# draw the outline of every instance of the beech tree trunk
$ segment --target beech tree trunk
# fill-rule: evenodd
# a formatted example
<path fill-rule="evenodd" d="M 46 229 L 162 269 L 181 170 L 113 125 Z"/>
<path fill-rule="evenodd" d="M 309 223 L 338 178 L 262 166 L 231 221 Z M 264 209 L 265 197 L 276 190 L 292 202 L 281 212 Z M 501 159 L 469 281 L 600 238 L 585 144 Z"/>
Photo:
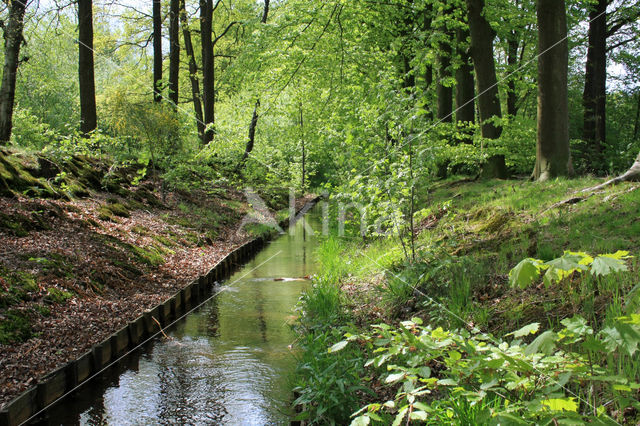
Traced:
<path fill-rule="evenodd" d="M 467 40 L 469 35 L 468 31 L 459 28 L 456 35 L 457 41 L 457 51 L 462 63 L 460 67 L 456 71 L 456 121 L 460 123 L 475 123 L 475 81 L 473 72 L 473 68 L 467 44 Z"/>
<path fill-rule="evenodd" d="M 203 66 L 203 91 L 204 113 L 204 122 L 206 126 L 203 139 L 203 144 L 205 145 L 212 141 L 214 136 L 215 114 L 215 77 L 212 36 L 213 0 L 200 0 L 200 7 L 201 19 L 200 23 L 201 29 L 201 42 Z"/>
<path fill-rule="evenodd" d="M 564 0 L 537 0 L 538 42 L 538 104 L 537 159 L 533 175 L 534 179 L 542 181 L 561 176 L 569 176 L 572 172 L 571 160 L 569 147 L 568 112 L 568 53 L 566 9 Z"/>
<path fill-rule="evenodd" d="M 177 109 L 179 98 L 179 80 L 180 58 L 179 22 L 180 12 L 180 0 L 170 0 L 170 22 L 169 35 L 170 39 L 169 66 L 169 98 L 177 111 Z"/>
<path fill-rule="evenodd" d="M 588 33 L 588 46 L 584 89 L 583 96 L 584 115 L 583 140 L 587 142 L 591 165 L 595 171 L 602 171 L 604 167 L 602 148 L 606 140 L 606 83 L 607 20 L 606 11 L 609 0 L 599 0 L 589 15 L 590 21 Z"/>
<path fill-rule="evenodd" d="M 507 55 L 507 61 L 509 73 L 513 73 L 516 69 L 517 63 L 517 58 L 519 45 L 518 36 L 514 30 L 510 34 L 510 39 L 508 40 Z M 514 76 L 511 76 L 507 84 L 507 113 L 511 116 L 516 116 L 518 111 L 517 104 L 516 82 Z"/>
<path fill-rule="evenodd" d="M 185 0 L 181 0 L 180 11 L 180 17 L 182 25 L 185 48 L 189 63 L 189 76 L 191 85 L 194 109 L 198 133 L 201 141 L 204 141 L 204 131 L 205 127 L 201 100 L 200 85 L 198 73 L 198 68 L 195 56 L 189 24 L 186 9 Z"/>
<path fill-rule="evenodd" d="M 493 51 L 493 41 L 496 34 L 483 14 L 484 0 L 466 0 L 469 26 L 471 37 L 471 51 L 478 87 L 478 102 L 481 122 L 482 136 L 488 139 L 498 139 L 502 132 L 502 127 L 489 121 L 494 117 L 502 117 Z M 507 178 L 507 173 L 504 156 L 498 155 L 489 158 L 487 163 L 483 169 L 482 176 L 489 177 Z"/>
<path fill-rule="evenodd" d="M 94 67 L 93 42 L 93 29 L 92 0 L 78 0 L 79 48 L 79 81 L 80 101 L 81 117 L 80 130 L 82 134 L 87 135 L 96 129 L 97 125 L 97 118 L 95 92 Z"/>
<path fill-rule="evenodd" d="M 19 61 L 19 55 L 21 46 L 23 39 L 23 24 L 26 5 L 25 4 L 26 0 L 11 2 L 9 9 L 8 23 L 6 24 L 4 36 L 5 40 L 4 63 L 2 78 L 2 83 L 0 89 L 0 144 L 6 144 L 10 140 L 12 128 L 12 119 L 15 99 L 16 77 Z"/>
<path fill-rule="evenodd" d="M 153 28 L 153 55 L 154 57 L 153 82 L 154 101 L 159 103 L 162 99 L 162 89 L 161 85 L 162 79 L 162 27 L 161 4 L 161 0 L 153 0 L 152 14 Z"/>

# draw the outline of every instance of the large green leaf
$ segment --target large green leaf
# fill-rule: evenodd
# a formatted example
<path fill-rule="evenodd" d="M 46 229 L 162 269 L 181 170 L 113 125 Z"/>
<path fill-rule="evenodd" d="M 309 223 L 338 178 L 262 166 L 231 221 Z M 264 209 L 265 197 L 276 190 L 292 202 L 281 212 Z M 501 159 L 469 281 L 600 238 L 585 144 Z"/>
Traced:
<path fill-rule="evenodd" d="M 541 401 L 543 405 L 547 406 L 553 411 L 564 411 L 577 412 L 579 406 L 577 402 L 575 402 L 574 398 L 552 398 L 554 399 L 549 399 Z"/>
<path fill-rule="evenodd" d="M 514 332 L 506 334 L 508 335 L 506 336 L 512 335 L 517 338 L 527 336 L 531 334 L 535 334 L 538 332 L 540 325 L 539 323 L 534 323 L 527 325 Z"/>
<path fill-rule="evenodd" d="M 543 266 L 543 262 L 537 259 L 529 258 L 523 260 L 510 271 L 509 276 L 509 282 L 512 287 L 517 287 L 524 289 L 531 285 L 535 280 L 539 278 L 541 269 Z"/>
<path fill-rule="evenodd" d="M 627 271 L 628 269 L 626 263 L 624 259 L 615 257 L 617 255 L 608 255 L 604 254 L 596 257 L 593 262 L 591 268 L 591 273 L 596 276 L 605 276 L 615 272 Z"/>
<path fill-rule="evenodd" d="M 553 331 L 547 330 L 541 334 L 532 342 L 527 346 L 525 350 L 525 354 L 530 355 L 537 353 L 542 353 L 547 355 L 552 354 L 555 349 L 558 336 Z"/>

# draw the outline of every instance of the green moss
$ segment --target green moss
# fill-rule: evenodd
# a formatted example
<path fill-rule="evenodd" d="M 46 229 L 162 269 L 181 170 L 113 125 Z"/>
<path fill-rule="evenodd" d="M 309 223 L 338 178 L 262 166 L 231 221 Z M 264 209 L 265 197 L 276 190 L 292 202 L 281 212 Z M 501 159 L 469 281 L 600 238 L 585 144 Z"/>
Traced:
<path fill-rule="evenodd" d="M 245 226 L 244 229 L 249 235 L 256 237 L 266 237 L 270 235 L 274 232 L 274 228 L 263 224 L 251 223 Z"/>
<path fill-rule="evenodd" d="M 19 237 L 24 237 L 28 235 L 28 231 L 24 228 L 21 222 L 14 217 L 8 215 L 0 212 L 0 229 L 4 230 L 13 235 Z"/>
<path fill-rule="evenodd" d="M 0 344 L 19 343 L 28 340 L 32 335 L 31 323 L 29 317 L 21 311 L 15 310 L 10 310 L 1 316 L 5 318 L 0 319 Z"/>
<path fill-rule="evenodd" d="M 46 257 L 37 257 L 29 256 L 28 260 L 39 265 L 45 273 L 50 274 L 63 278 L 73 278 L 74 276 L 72 263 L 69 259 L 62 255 L 57 253 L 48 253 Z"/>
<path fill-rule="evenodd" d="M 131 245 L 131 249 L 137 260 L 141 262 L 150 266 L 158 266 L 164 263 L 164 258 L 162 252 L 157 248 L 152 246 L 148 248 L 145 248 Z"/>
<path fill-rule="evenodd" d="M 73 298 L 73 294 L 70 292 L 58 289 L 54 287 L 50 287 L 47 289 L 48 293 L 45 299 L 53 303 L 63 303 L 72 298 Z"/>
<path fill-rule="evenodd" d="M 139 225 L 136 225 L 131 228 L 131 232 L 133 232 L 139 235 L 144 235 L 142 236 L 149 235 L 149 233 L 148 229 L 144 227 Z"/>
<path fill-rule="evenodd" d="M 173 239 L 160 235 L 155 235 L 151 237 L 156 241 L 165 246 L 170 247 L 174 247 L 178 244 Z"/>
<path fill-rule="evenodd" d="M 7 307 L 24 301 L 31 300 L 33 294 L 39 292 L 39 288 L 35 276 L 26 272 L 20 271 L 10 271 L 4 267 L 0 267 L 0 281 L 4 282 L 3 287 L 7 289 L 0 290 L 0 307 Z"/>
<path fill-rule="evenodd" d="M 51 312 L 51 310 L 48 306 L 37 304 L 34 308 L 37 313 L 44 317 L 46 317 L 50 316 Z"/>
<path fill-rule="evenodd" d="M 128 209 L 124 205 L 119 202 L 109 203 L 109 200 L 107 200 L 108 204 L 101 206 L 98 210 L 98 218 L 101 220 L 116 221 L 113 216 L 117 216 L 126 218 L 130 217 L 130 213 Z"/>
<path fill-rule="evenodd" d="M 126 206 L 120 203 L 116 203 L 114 204 L 110 204 L 106 206 L 108 210 L 109 210 L 115 215 L 121 217 L 128 218 L 130 217 L 130 213 Z"/>
<path fill-rule="evenodd" d="M 107 206 L 101 206 L 98 210 L 98 219 L 106 221 L 112 221 L 117 222 L 111 210 L 106 207 Z"/>

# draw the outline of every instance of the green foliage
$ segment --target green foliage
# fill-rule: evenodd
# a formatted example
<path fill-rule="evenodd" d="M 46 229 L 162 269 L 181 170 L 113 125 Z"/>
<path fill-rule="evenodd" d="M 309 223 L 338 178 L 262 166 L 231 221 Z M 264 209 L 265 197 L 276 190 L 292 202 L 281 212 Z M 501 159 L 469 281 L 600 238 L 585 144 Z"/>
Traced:
<path fill-rule="evenodd" d="M 383 382 L 397 390 L 394 399 L 370 404 L 355 412 L 352 424 L 389 423 L 399 424 L 410 420 L 430 420 L 438 423 L 473 424 L 510 424 L 516 419 L 529 423 L 590 421 L 616 423 L 609 415 L 612 411 L 604 406 L 607 396 L 593 394 L 590 390 L 596 385 L 610 395 L 627 392 L 629 396 L 640 387 L 635 379 L 620 375 L 609 366 L 597 364 L 594 360 L 613 356 L 633 356 L 640 341 L 640 315 L 617 318 L 612 325 L 595 334 L 583 318 L 575 317 L 561 322 L 565 327 L 557 333 L 546 331 L 529 344 L 521 339 L 538 332 L 540 324 L 532 324 L 510 334 L 515 338 L 511 341 L 498 340 L 478 331 L 448 331 L 423 324 L 420 318 L 402 322 L 400 328 L 383 324 L 375 325 L 373 333 L 345 334 L 346 340 L 334 344 L 332 354 L 353 346 L 366 348 L 370 358 L 366 364 Z M 621 410 L 639 405 L 632 398 L 617 399 Z M 461 398 L 471 405 L 459 404 Z"/>
<path fill-rule="evenodd" d="M 363 360 L 359 349 L 353 346 L 336 354 L 327 352 L 326 348 L 341 337 L 347 328 L 343 327 L 337 327 L 305 335 L 299 345 L 303 351 L 301 357 L 298 361 L 297 376 L 303 378 L 294 389 L 297 397 L 293 404 L 303 407 L 303 412 L 295 418 L 301 420 L 306 420 L 311 424 L 345 424 L 349 419 L 352 412 L 358 407 L 359 393 L 371 393 L 363 383 Z"/>
<path fill-rule="evenodd" d="M 524 289 L 528 287 L 536 281 L 540 276 L 542 271 L 546 270 L 544 277 L 544 283 L 548 286 L 555 282 L 561 281 L 570 276 L 575 272 L 583 273 L 588 272 L 597 277 L 602 277 L 612 273 L 628 271 L 626 260 L 631 258 L 628 251 L 618 251 L 613 254 L 601 254 L 594 258 L 583 252 L 576 252 L 566 251 L 562 257 L 545 262 L 538 259 L 527 258 L 523 260 L 510 271 L 509 276 L 509 280 L 512 287 L 517 287 Z"/>

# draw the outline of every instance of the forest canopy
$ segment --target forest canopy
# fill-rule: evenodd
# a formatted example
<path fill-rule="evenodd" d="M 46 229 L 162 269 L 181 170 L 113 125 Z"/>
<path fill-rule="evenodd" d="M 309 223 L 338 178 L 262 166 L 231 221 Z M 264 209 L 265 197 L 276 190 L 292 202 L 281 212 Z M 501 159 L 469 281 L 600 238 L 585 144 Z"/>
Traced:
<path fill-rule="evenodd" d="M 1 121 L 3 143 L 24 149 L 61 154 L 88 152 L 106 154 L 116 163 L 139 163 L 158 171 L 171 186 L 230 180 L 273 186 L 320 187 L 359 180 L 376 181 L 386 174 L 399 174 L 411 155 L 419 180 L 463 173 L 488 177 L 530 176 L 543 178 L 574 174 L 617 175 L 631 165 L 639 150 L 640 72 L 639 2 L 596 0 L 553 2 L 522 0 L 422 0 L 345 2 L 296 0 L 279 2 L 159 0 L 146 2 L 82 0 L 75 2 L 25 0 L 3 2 L 2 18 L 5 39 Z"/>

